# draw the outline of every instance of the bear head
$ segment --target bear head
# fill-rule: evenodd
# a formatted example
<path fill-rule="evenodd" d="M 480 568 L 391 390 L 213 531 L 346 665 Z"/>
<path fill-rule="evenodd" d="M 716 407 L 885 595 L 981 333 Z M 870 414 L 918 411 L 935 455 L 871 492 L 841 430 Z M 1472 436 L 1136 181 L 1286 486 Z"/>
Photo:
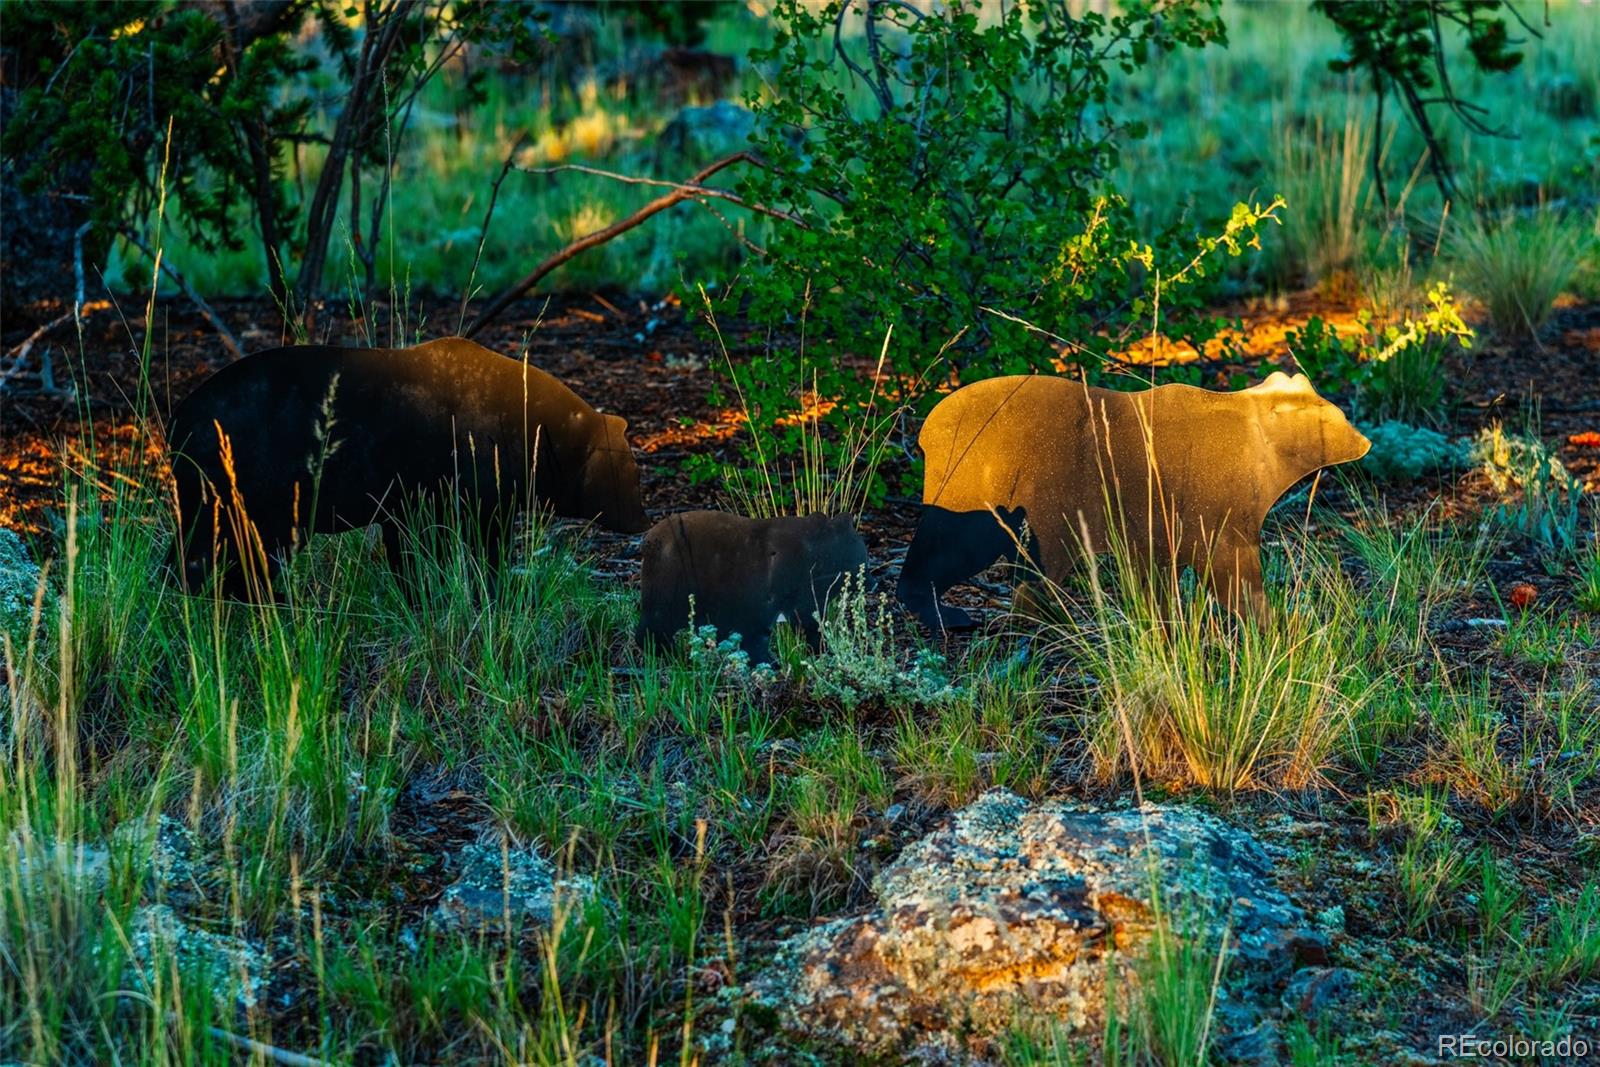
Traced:
<path fill-rule="evenodd" d="M 1266 444 L 1281 461 L 1290 483 L 1317 470 L 1361 459 L 1371 447 L 1371 442 L 1352 425 L 1340 408 L 1319 396 L 1303 373 L 1290 376 L 1275 370 L 1263 383 L 1247 391 L 1256 405 L 1256 413 Z"/>
<path fill-rule="evenodd" d="M 617 532 L 635 534 L 644 532 L 650 524 L 643 506 L 638 467 L 626 437 L 627 423 L 618 416 L 602 414 L 598 442 L 592 442 L 582 468 L 579 498 L 585 511 L 594 513 L 602 526 Z"/>

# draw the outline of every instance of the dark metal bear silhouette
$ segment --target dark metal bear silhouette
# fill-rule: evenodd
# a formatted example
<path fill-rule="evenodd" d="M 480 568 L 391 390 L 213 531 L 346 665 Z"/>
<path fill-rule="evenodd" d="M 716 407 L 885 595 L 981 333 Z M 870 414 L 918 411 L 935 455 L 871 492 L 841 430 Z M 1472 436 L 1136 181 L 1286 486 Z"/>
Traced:
<path fill-rule="evenodd" d="M 815 617 L 844 575 L 868 564 L 867 550 L 848 517 L 811 516 L 752 519 L 722 512 L 694 511 L 668 516 L 649 530 L 642 547 L 640 640 L 667 643 L 689 624 L 692 595 L 694 625 L 713 624 L 721 635 L 737 632 L 753 663 L 770 662 L 770 631 L 780 616 L 800 626 L 814 648 L 821 638 Z"/>
<path fill-rule="evenodd" d="M 649 525 L 640 499 L 639 476 L 621 418 L 599 413 L 552 375 L 462 338 L 446 338 L 402 350 L 293 346 L 252 355 L 219 371 L 178 405 L 168 431 L 180 516 L 180 560 L 187 586 L 194 590 L 210 571 L 219 548 L 230 562 L 222 588 L 234 598 L 260 594 L 259 579 L 270 579 L 281 552 L 302 541 L 308 532 L 328 533 L 380 523 L 390 563 L 399 563 L 401 508 L 415 494 L 458 493 L 494 564 L 516 514 L 532 502 L 568 517 L 595 519 L 609 529 L 635 534 Z"/>
<path fill-rule="evenodd" d="M 930 627 L 965 624 L 965 615 L 937 602 L 947 588 L 995 562 L 999 526 L 987 508 L 1024 508 L 1037 548 L 1036 560 L 1045 577 L 1060 582 L 1075 562 L 1119 542 L 1139 558 L 1189 565 L 1233 611 L 1261 614 L 1265 607 L 1259 552 L 1260 526 L 1273 503 L 1297 481 L 1318 469 L 1360 459 L 1371 445 L 1336 407 L 1318 396 L 1306 378 L 1274 372 L 1261 386 L 1224 394 L 1181 385 L 1165 385 L 1134 394 L 1110 391 L 1051 376 L 996 377 L 958 389 L 933 408 L 918 437 L 925 456 L 924 516 L 906 556 L 899 584 L 901 600 Z"/>

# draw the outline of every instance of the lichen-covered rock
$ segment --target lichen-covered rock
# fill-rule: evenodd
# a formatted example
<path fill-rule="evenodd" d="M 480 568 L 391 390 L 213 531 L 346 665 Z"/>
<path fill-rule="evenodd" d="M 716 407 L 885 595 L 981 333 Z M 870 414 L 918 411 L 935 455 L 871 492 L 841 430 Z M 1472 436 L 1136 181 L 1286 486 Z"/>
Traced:
<path fill-rule="evenodd" d="M 962 1059 L 967 1049 L 1024 1018 L 1052 1016 L 1077 1029 L 1098 1028 L 1102 1019 L 1108 956 L 1136 952 L 1154 926 L 1152 884 L 1160 886 L 1161 905 L 1174 914 L 1228 927 L 1230 949 L 1248 966 L 1290 967 L 1297 943 L 1315 940 L 1301 913 L 1273 884 L 1271 859 L 1252 836 L 1191 808 L 1145 805 L 1142 809 L 1103 811 L 1069 803 L 1029 803 L 1004 790 L 994 790 L 952 817 L 947 826 L 907 848 L 874 882 L 878 906 L 866 915 L 828 922 L 784 943 L 772 965 L 750 985 L 754 1001 L 775 1010 L 782 1025 L 814 1035 L 826 1035 L 864 1053 Z"/>
<path fill-rule="evenodd" d="M 256 1006 L 265 990 L 271 959 L 264 948 L 252 941 L 191 926 L 166 904 L 138 908 L 130 925 L 130 941 L 133 951 L 130 967 L 138 971 L 130 977 L 137 989 L 146 989 L 158 982 L 170 982 L 172 976 L 165 970 L 175 963 L 180 973 L 209 979 L 219 1009 L 248 1011 Z"/>
<path fill-rule="evenodd" d="M 0 630 L 9 631 L 19 644 L 25 639 L 25 632 L 39 588 L 41 571 L 19 534 L 10 528 L 0 526 Z"/>
<path fill-rule="evenodd" d="M 1330 1014 L 1343 1009 L 1359 992 L 1359 980 L 1355 972 L 1343 967 L 1306 967 L 1294 973 L 1281 999 L 1286 1016 L 1305 1019 L 1309 1024 L 1322 1024 Z"/>
<path fill-rule="evenodd" d="M 458 876 L 445 890 L 435 911 L 435 919 L 448 926 L 467 929 L 504 927 L 508 917 L 513 927 L 524 920 L 548 927 L 553 921 L 558 900 L 592 895 L 594 885 L 582 877 L 558 877 L 554 865 L 531 849 L 517 847 L 504 850 L 492 842 L 466 845 L 455 858 Z"/>
<path fill-rule="evenodd" d="M 153 822 L 142 819 L 130 819 L 118 825 L 111 838 L 113 852 L 119 855 L 126 854 L 147 873 L 147 889 L 153 895 L 167 896 L 175 889 L 181 892 L 196 886 L 205 874 L 195 866 L 200 852 L 194 833 L 184 823 L 161 813 Z"/>

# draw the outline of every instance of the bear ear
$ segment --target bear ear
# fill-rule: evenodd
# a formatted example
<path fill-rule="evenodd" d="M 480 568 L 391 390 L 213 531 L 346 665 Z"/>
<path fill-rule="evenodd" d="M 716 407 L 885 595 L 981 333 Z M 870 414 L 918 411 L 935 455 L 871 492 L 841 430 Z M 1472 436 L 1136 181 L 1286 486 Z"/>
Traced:
<path fill-rule="evenodd" d="M 1312 388 L 1308 378 L 1302 373 L 1296 373 L 1292 377 L 1279 370 L 1273 370 L 1258 388 L 1266 390 L 1294 392 L 1311 392 Z"/>

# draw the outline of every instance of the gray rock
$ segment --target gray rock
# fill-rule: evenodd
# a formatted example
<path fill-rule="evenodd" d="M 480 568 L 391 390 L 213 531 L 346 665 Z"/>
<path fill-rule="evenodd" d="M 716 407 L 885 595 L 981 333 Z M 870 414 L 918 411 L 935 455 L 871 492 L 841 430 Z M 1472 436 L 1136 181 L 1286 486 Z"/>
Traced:
<path fill-rule="evenodd" d="M 255 1007 L 264 993 L 272 960 L 264 948 L 254 941 L 200 929 L 185 922 L 174 910 L 164 904 L 138 908 L 130 924 L 130 941 L 133 951 L 129 964 L 134 989 L 147 990 L 159 983 L 169 983 L 174 962 L 180 971 L 208 975 L 218 1008 L 247 1011 Z"/>
<path fill-rule="evenodd" d="M 24 842 L 19 831 L 13 831 L 8 853 L 16 857 L 17 883 L 25 894 L 40 894 L 42 898 L 58 893 L 87 897 L 97 897 L 104 892 L 110 876 L 110 853 L 104 846 L 80 841 Z"/>
<path fill-rule="evenodd" d="M 135 820 L 121 823 L 106 842 L 24 839 L 19 831 L 14 831 L 8 844 L 8 854 L 16 858 L 17 884 L 24 893 L 46 900 L 63 895 L 98 900 L 109 888 L 114 870 L 124 877 L 129 869 L 137 877 L 147 871 L 151 894 L 190 874 L 188 864 L 193 837 L 184 825 L 163 815 L 155 825 Z"/>
<path fill-rule="evenodd" d="M 1276 1067 L 1283 1062 L 1283 1043 L 1277 1025 L 1270 1020 L 1264 1020 L 1252 1027 L 1225 1035 L 1217 1042 L 1217 1053 L 1224 1062 L 1245 1067 Z"/>
<path fill-rule="evenodd" d="M 1339 1008 L 1349 1003 L 1358 993 L 1356 973 L 1344 967 L 1306 967 L 1294 973 L 1281 999 L 1287 1017 L 1298 1017 L 1314 1024 L 1325 1016 L 1330 1010 Z"/>
<path fill-rule="evenodd" d="M 593 895 L 594 886 L 587 878 L 558 876 L 554 865 L 531 849 L 516 847 L 503 851 L 498 844 L 481 842 L 465 846 L 454 859 L 459 872 L 457 879 L 445 890 L 435 910 L 435 919 L 447 926 L 464 929 L 503 928 L 508 917 L 513 927 L 526 920 L 547 927 L 553 922 L 558 903 Z"/>
<path fill-rule="evenodd" d="M 909 846 L 873 883 L 878 906 L 867 914 L 826 923 L 788 940 L 748 991 L 755 1002 L 773 1010 L 782 1026 L 829 1037 L 870 1055 L 962 1056 L 967 1038 L 989 1039 L 1022 1018 L 1053 1017 L 1082 1032 L 1102 1025 L 1106 968 L 1114 956 L 1136 955 L 1156 924 L 1151 883 L 1160 884 L 1162 905 L 1182 928 L 1214 940 L 1227 923 L 1230 948 L 1242 965 L 1258 970 L 1287 966 L 1298 940 L 1314 939 L 1301 912 L 1272 883 L 1271 861 L 1254 837 L 1194 809 L 1148 805 L 1136 810 L 1100 811 L 1067 802 L 1031 804 L 1004 790 L 993 790 L 951 818 L 946 827 Z"/>
<path fill-rule="evenodd" d="M 726 100 L 720 100 L 710 106 L 700 107 L 684 107 L 662 130 L 659 136 L 660 149 L 695 159 L 708 159 L 730 154 L 748 146 L 747 140 L 754 127 L 754 116 L 748 109 Z"/>
<path fill-rule="evenodd" d="M 161 813 L 153 823 L 140 819 L 130 819 L 118 825 L 111 837 L 112 849 L 120 855 L 126 850 L 134 862 L 147 868 L 152 895 L 159 895 L 174 885 L 186 886 L 197 881 L 199 875 L 194 866 L 198 851 L 193 832 L 180 821 Z"/>

